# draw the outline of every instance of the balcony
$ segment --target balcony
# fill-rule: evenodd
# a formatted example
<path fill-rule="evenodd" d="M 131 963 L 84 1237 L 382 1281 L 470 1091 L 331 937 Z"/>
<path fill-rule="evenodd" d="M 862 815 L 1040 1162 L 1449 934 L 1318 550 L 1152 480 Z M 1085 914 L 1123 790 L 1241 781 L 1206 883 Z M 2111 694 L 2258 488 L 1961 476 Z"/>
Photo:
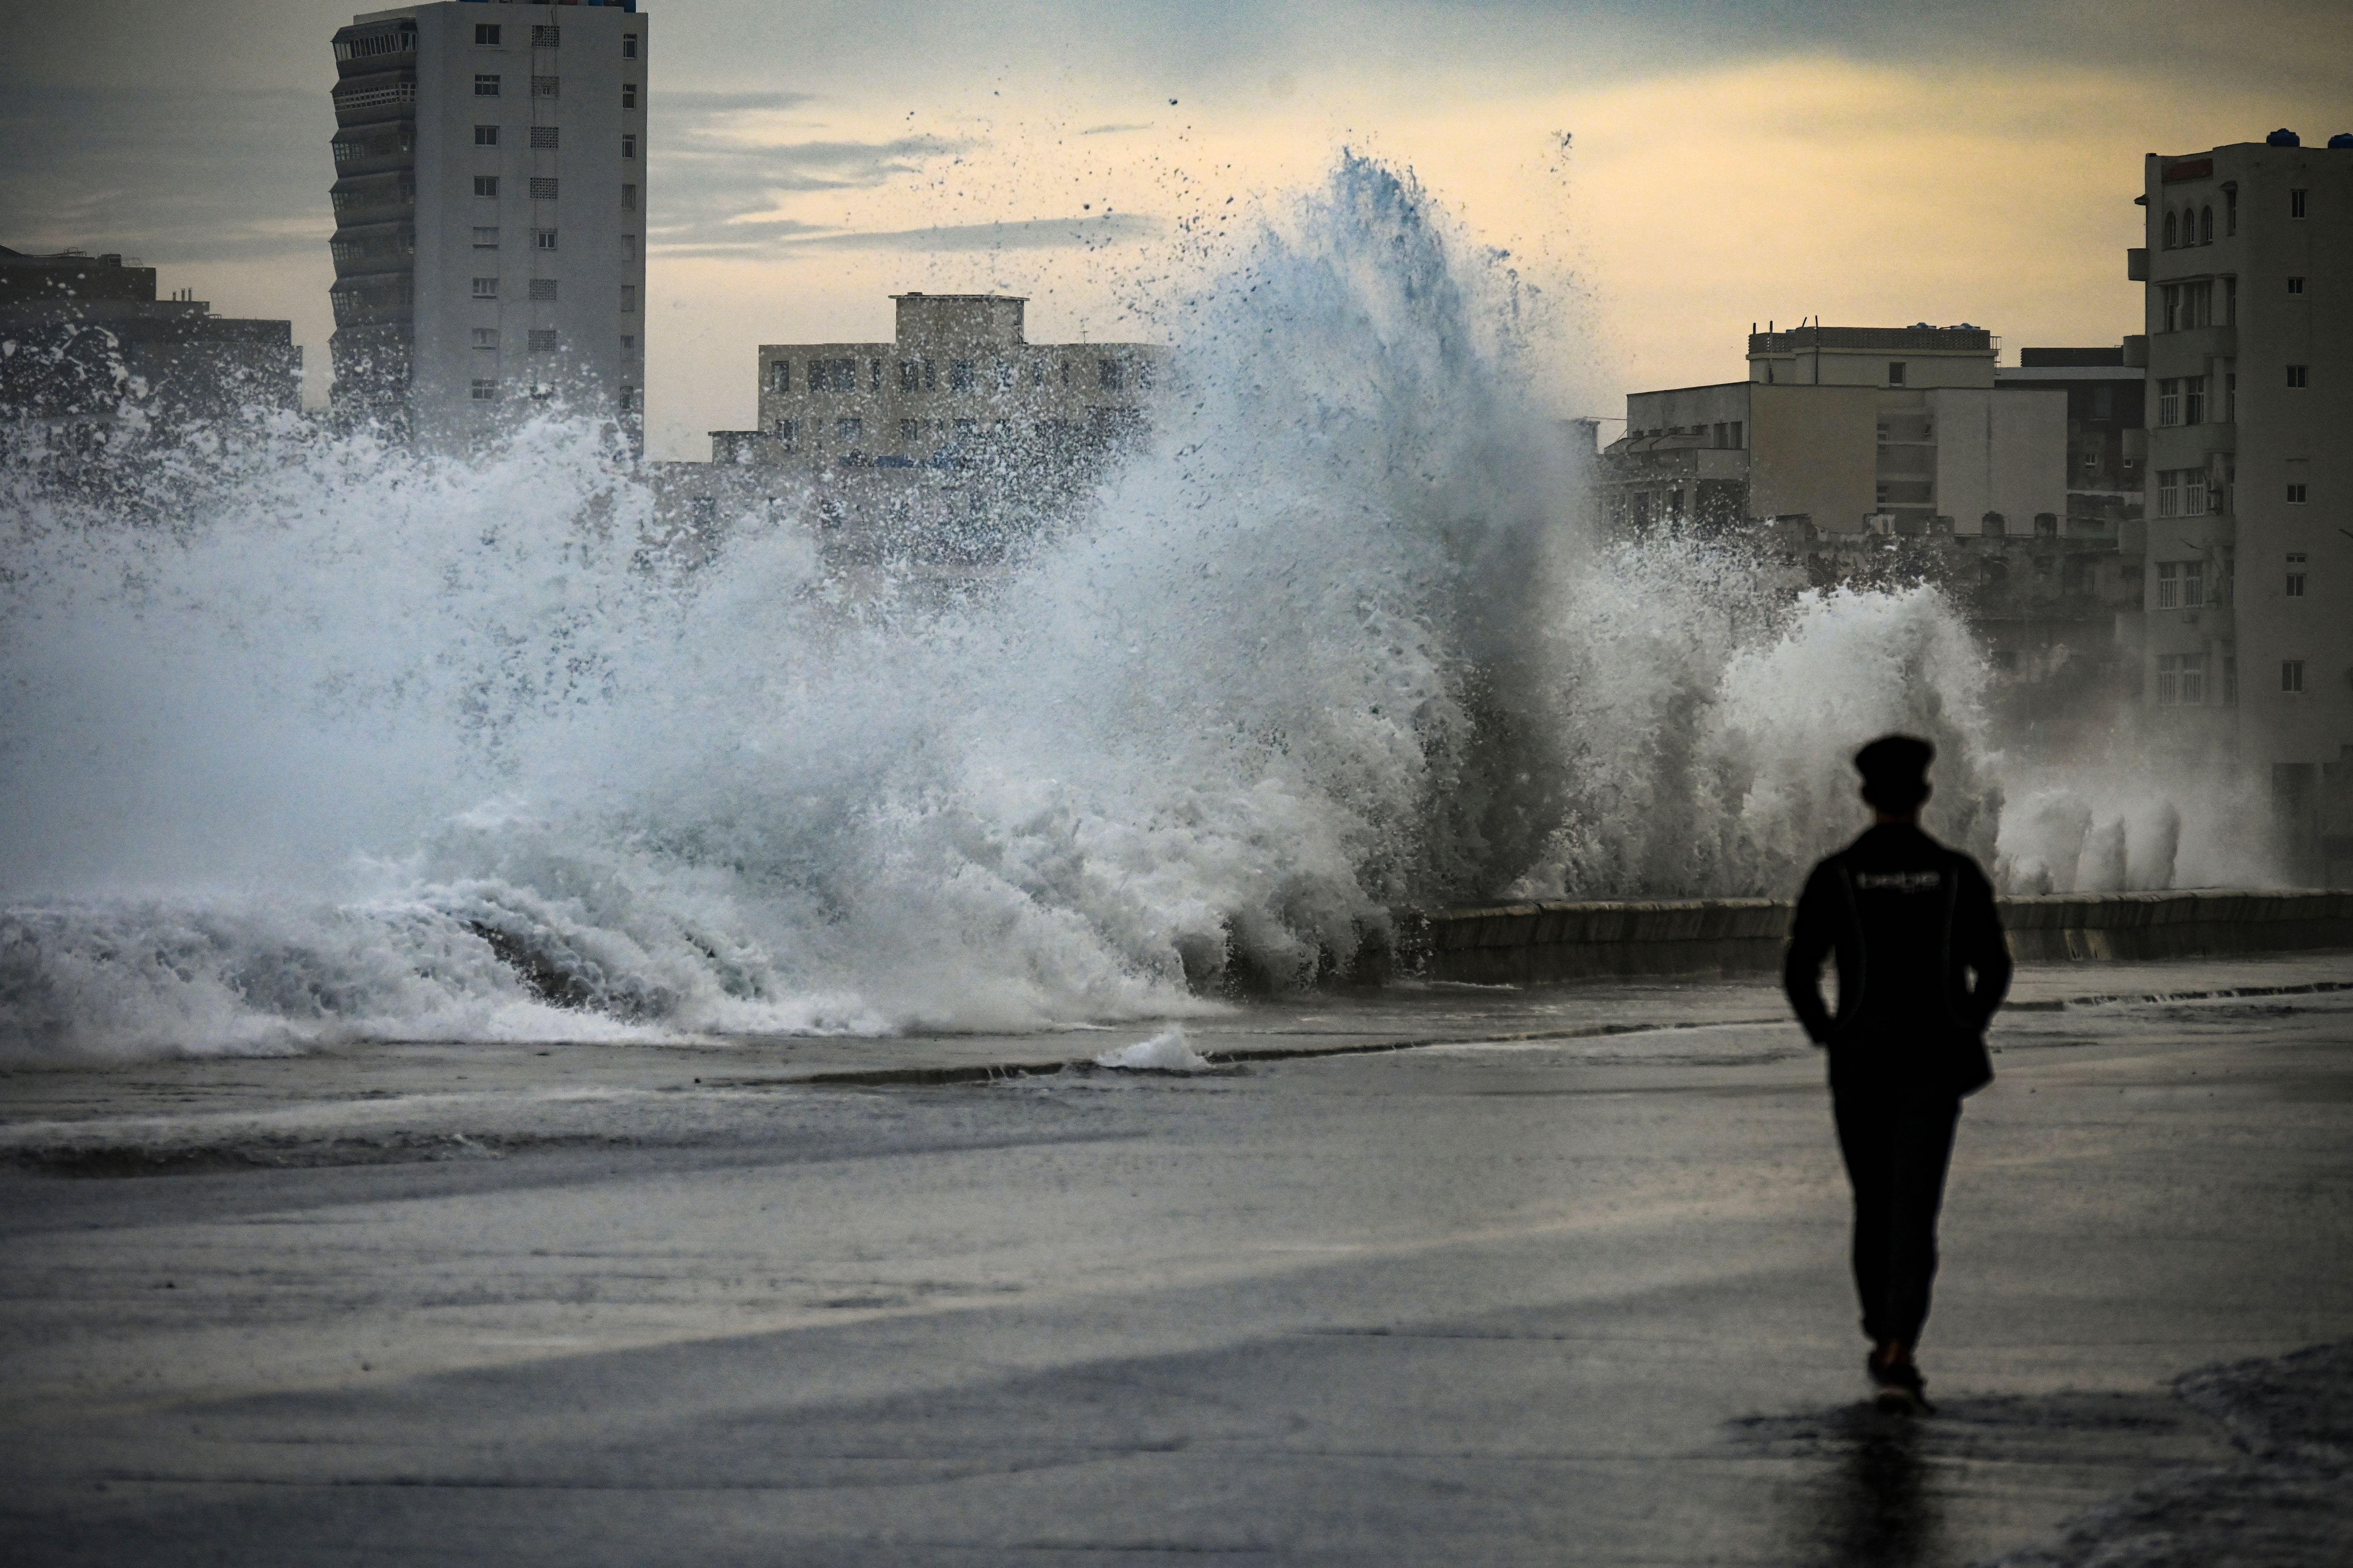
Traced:
<path fill-rule="evenodd" d="M 2127 281 L 2145 282 L 2149 279 L 2149 254 L 2147 247 L 2129 247 L 2126 252 L 2127 263 Z"/>
<path fill-rule="evenodd" d="M 413 118 L 417 89 L 417 79 L 413 70 L 353 78 L 338 84 L 332 92 L 339 126 L 347 128 L 385 121 Z"/>
<path fill-rule="evenodd" d="M 2232 325 L 2210 325 L 2155 335 L 2149 339 L 2149 367 L 2153 375 L 2192 374 L 2204 373 L 2209 360 L 2237 357 L 2236 329 Z"/>

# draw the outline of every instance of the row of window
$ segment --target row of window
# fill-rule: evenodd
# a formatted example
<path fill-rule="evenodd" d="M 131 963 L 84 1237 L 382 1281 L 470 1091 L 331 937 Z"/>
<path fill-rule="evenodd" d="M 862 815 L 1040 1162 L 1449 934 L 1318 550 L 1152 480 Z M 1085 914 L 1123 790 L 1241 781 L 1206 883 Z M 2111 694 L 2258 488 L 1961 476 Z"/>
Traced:
<path fill-rule="evenodd" d="M 2157 515 L 2161 518 L 2191 517 L 2227 510 L 2224 486 L 2210 483 L 2208 470 L 2204 468 L 2158 471 Z M 2308 505 L 2308 484 L 2295 481 L 2283 486 L 2285 504 Z"/>
<path fill-rule="evenodd" d="M 804 386 L 808 393 L 854 393 L 859 390 L 860 366 L 855 357 L 813 358 L 804 362 Z M 931 359 L 898 361 L 897 383 L 901 392 L 936 391 L 939 387 L 938 364 Z M 983 389 L 981 363 L 972 360 L 949 361 L 947 383 L 950 392 L 976 392 Z M 1105 358 L 1096 361 L 1096 385 L 1103 390 L 1124 390 L 1128 385 L 1129 363 L 1119 359 Z M 1050 375 L 1048 361 L 1030 361 L 1029 384 L 1042 387 L 1051 379 L 1065 386 L 1071 384 L 1071 361 L 1054 362 L 1059 368 Z M 1019 364 L 997 360 L 989 365 L 987 379 L 996 391 L 1013 391 L 1019 381 Z M 793 389 L 792 361 L 781 358 L 768 363 L 768 391 L 787 394 Z M 883 387 L 884 362 L 876 357 L 866 362 L 868 390 L 879 393 Z M 1134 364 L 1134 384 L 1148 391 L 1155 382 L 1153 363 L 1144 359 Z"/>
<path fill-rule="evenodd" d="M 498 73 L 476 73 L 473 78 L 473 94 L 478 98 L 495 98 L 502 96 L 503 77 Z M 555 100 L 560 98 L 560 77 L 534 75 L 530 79 L 530 95 L 536 100 Z M 638 85 L 633 82 L 621 84 L 621 107 L 627 110 L 638 108 Z"/>
<path fill-rule="evenodd" d="M 551 151 L 560 149 L 560 126 L 528 126 L 528 147 L 535 151 Z M 478 123 L 474 127 L 474 144 L 479 147 L 496 147 L 501 145 L 501 126 Z M 621 139 L 621 157 L 632 161 L 637 157 L 638 139 L 635 133 L 626 133 Z M 338 157 L 343 157 L 343 144 L 339 142 L 336 149 Z"/>
<path fill-rule="evenodd" d="M 2195 207 L 2168 208 L 2161 221 L 2161 247 L 2169 249 L 2211 244 L 2216 238 L 2216 216 L 2211 204 L 2202 204 Z M 2221 233 L 2225 237 L 2236 234 L 2238 224 L 2238 193 L 2234 187 L 2225 186 L 2223 193 L 2224 206 Z M 2300 188 L 2288 191 L 2289 218 L 2301 221 L 2307 216 L 2308 191 Z"/>
<path fill-rule="evenodd" d="M 2208 701 L 2207 658 L 2201 652 L 2160 656 L 2158 660 L 2155 698 L 2158 707 L 2202 706 Z M 2306 660 L 2289 659 L 2281 662 L 2279 690 L 2292 695 L 2305 691 Z M 2221 704 L 2233 706 L 2238 701 L 2236 658 L 2225 655 L 2221 658 Z"/>
<path fill-rule="evenodd" d="M 2220 406 L 2211 404 L 2208 395 L 2209 377 L 2203 375 L 2159 379 L 2156 424 L 2160 427 L 2205 424 L 2211 419 L 2222 423 L 2235 423 L 2236 373 L 2223 373 Z M 2308 364 L 2284 365 L 2284 386 L 2292 391 L 2310 388 Z"/>
<path fill-rule="evenodd" d="M 2206 605 L 2205 563 L 2201 561 L 2157 563 L 2156 609 L 2197 609 Z M 2308 554 L 2303 552 L 2291 552 L 2284 554 L 2282 582 L 2284 597 L 2304 597 L 2307 595 Z"/>
<path fill-rule="evenodd" d="M 535 279 L 529 281 L 529 299 L 534 302 L 554 302 L 558 300 L 557 279 Z M 494 300 L 498 299 L 500 279 L 493 277 L 477 277 L 472 279 L 472 298 L 480 300 Z M 625 284 L 619 287 L 619 309 L 622 313 L 634 314 L 638 309 L 638 290 L 636 286 Z M 483 337 L 484 329 L 476 329 L 474 347 L 497 347 L 496 333 L 492 331 L 487 342 Z"/>
<path fill-rule="evenodd" d="M 928 437 L 937 439 L 952 437 L 958 440 L 977 438 L 983 434 L 980 421 L 970 417 L 948 420 L 907 418 L 897 421 L 899 440 L 904 444 L 918 444 Z M 837 443 L 853 448 L 864 441 L 866 421 L 860 416 L 843 416 L 831 421 L 832 437 Z M 788 444 L 800 439 L 806 432 L 807 421 L 791 418 L 777 418 L 771 426 L 772 434 Z M 992 421 L 987 433 L 995 438 L 1006 438 L 1013 435 L 1013 421 L 1000 419 Z M 1066 427 L 1069 422 L 1049 420 L 1035 426 L 1039 435 L 1049 435 Z"/>
<path fill-rule="evenodd" d="M 555 177 L 531 176 L 527 183 L 529 199 L 535 201 L 554 201 L 559 199 L 559 179 Z M 478 198 L 497 199 L 501 193 L 501 176 L 478 174 L 472 177 L 473 195 Z M 636 211 L 638 205 L 638 187 L 633 183 L 620 185 L 620 208 L 625 211 Z"/>
<path fill-rule="evenodd" d="M 493 226 L 478 226 L 471 228 L 473 249 L 497 249 L 501 247 L 501 228 Z M 539 251 L 554 251 L 558 249 L 560 230 L 554 228 L 536 228 L 533 231 L 533 248 Z M 621 256 L 624 260 L 634 260 L 637 256 L 637 237 L 633 235 L 620 235 Z"/>
<path fill-rule="evenodd" d="M 472 401 L 483 403 L 493 403 L 499 400 L 501 393 L 500 382 L 494 377 L 470 378 L 469 393 Z M 628 413 L 638 411 L 637 397 L 638 388 L 624 385 L 617 389 L 616 405 L 618 412 Z M 534 386 L 532 393 L 535 397 L 545 398 L 553 395 L 554 388 L 545 386 Z"/>
<path fill-rule="evenodd" d="M 556 48 L 561 47 L 561 26 L 554 25 L 532 25 L 531 29 L 531 47 L 537 48 Z M 503 24 L 476 24 L 474 30 L 474 42 L 479 47 L 503 47 Z M 638 58 L 638 34 L 624 33 L 621 37 L 621 58 L 631 60 Z"/>

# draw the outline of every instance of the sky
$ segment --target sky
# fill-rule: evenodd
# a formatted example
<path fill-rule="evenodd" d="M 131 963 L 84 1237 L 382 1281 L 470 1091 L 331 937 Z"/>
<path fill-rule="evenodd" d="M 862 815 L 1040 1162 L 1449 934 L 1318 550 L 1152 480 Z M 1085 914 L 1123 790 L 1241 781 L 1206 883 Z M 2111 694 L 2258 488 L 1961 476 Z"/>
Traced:
<path fill-rule="evenodd" d="M 1618 415 L 1626 391 L 1738 379 L 1749 325 L 1817 316 L 1832 324 L 1976 323 L 2019 345 L 2112 342 L 2139 324 L 2122 251 L 2139 241 L 2141 159 L 2296 130 L 2313 145 L 2353 124 L 2353 6 L 2337 0 L 1724 0 L 1321 2 L 1034 0 L 955 7 L 927 0 L 649 0 L 649 453 L 702 458 L 711 431 L 751 423 L 759 343 L 888 339 L 893 291 L 1024 293 L 1032 341 L 1158 337 L 1173 289 L 1216 264 L 1219 238 L 1320 183 L 1345 147 L 1413 171 L 1471 245 L 1499 250 L 1562 304 L 1561 414 Z M 226 314 L 292 319 L 317 399 L 328 381 L 331 34 L 362 7 L 311 0 L 4 0 L 11 45 L 0 57 L 0 246 L 132 254 Z"/>

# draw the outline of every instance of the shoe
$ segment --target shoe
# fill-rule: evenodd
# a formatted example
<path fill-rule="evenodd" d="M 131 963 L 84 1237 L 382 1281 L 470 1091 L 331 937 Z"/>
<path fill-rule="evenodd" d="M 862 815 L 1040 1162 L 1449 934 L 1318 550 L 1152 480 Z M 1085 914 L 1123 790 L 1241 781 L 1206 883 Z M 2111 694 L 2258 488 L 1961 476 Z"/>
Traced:
<path fill-rule="evenodd" d="M 1873 1351 L 1866 1357 L 1866 1370 L 1876 1389 L 1874 1404 L 1882 1413 L 1893 1415 L 1935 1414 L 1934 1407 L 1925 1396 L 1925 1381 L 1907 1353 L 1893 1346 L 1892 1355 Z"/>

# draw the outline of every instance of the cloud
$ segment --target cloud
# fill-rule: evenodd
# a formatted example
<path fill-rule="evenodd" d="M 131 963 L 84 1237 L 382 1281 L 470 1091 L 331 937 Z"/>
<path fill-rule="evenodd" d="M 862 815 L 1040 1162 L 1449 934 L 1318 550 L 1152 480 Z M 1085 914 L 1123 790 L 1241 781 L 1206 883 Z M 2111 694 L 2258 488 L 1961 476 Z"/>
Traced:
<path fill-rule="evenodd" d="M 828 234 L 786 241 L 792 250 L 848 250 L 913 252 L 976 252 L 1100 247 L 1106 245 L 1138 242 L 1157 237 L 1166 227 L 1160 219 L 1141 215 L 1109 213 L 1056 219 L 1023 220 L 876 232 Z"/>
<path fill-rule="evenodd" d="M 1091 136 L 1146 131 L 1154 128 L 1152 122 L 1103 123 L 1076 132 L 1082 136 Z"/>

